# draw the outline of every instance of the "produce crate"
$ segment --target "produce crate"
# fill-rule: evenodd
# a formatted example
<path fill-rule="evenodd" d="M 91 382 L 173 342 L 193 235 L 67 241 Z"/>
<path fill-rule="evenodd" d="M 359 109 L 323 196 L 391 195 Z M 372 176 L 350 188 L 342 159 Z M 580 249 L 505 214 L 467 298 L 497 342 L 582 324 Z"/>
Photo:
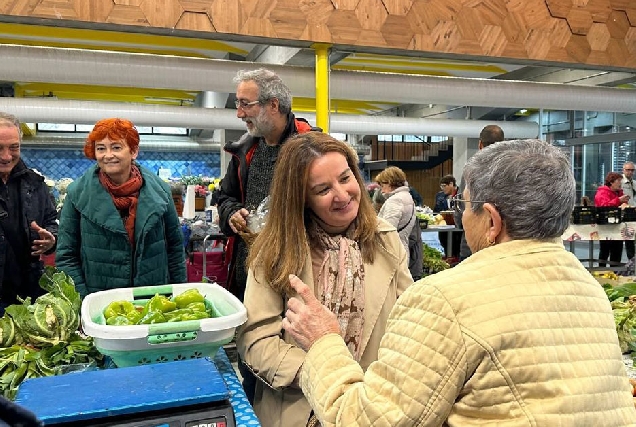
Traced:
<path fill-rule="evenodd" d="M 575 206 L 572 213 L 572 224 L 591 224 L 595 223 L 596 219 L 596 208 L 587 206 Z"/>
<path fill-rule="evenodd" d="M 81 311 L 81 319 L 84 332 L 94 338 L 94 344 L 101 353 L 110 357 L 117 366 L 122 367 L 204 357 L 213 357 L 221 346 L 230 342 L 234 336 L 235 329 L 247 320 L 246 308 L 237 298 L 216 283 L 186 283 L 179 284 L 113 289 L 89 294 L 83 301 Z M 206 298 L 206 305 L 211 305 L 219 317 L 206 319 L 143 325 L 111 326 L 106 324 L 103 311 L 110 302 L 124 300 L 140 303 L 157 294 L 168 295 L 177 295 L 195 287 Z"/>
<path fill-rule="evenodd" d="M 621 209 L 617 207 L 596 207 L 596 224 L 617 224 L 621 222 Z"/>

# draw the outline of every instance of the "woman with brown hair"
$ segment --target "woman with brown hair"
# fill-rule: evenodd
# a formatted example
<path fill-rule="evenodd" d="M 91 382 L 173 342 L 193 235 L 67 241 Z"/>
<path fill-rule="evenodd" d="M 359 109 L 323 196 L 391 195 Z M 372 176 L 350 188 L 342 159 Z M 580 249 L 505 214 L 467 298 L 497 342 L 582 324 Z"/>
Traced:
<path fill-rule="evenodd" d="M 310 286 L 313 292 L 337 317 L 351 356 L 365 368 L 377 358 L 377 352 L 389 313 L 399 296 L 412 282 L 407 265 L 408 257 L 394 227 L 376 216 L 357 166 L 358 158 L 349 146 L 323 133 L 311 132 L 288 139 L 281 149 L 270 192 L 270 211 L 264 227 L 252 245 L 248 259 L 249 270 L 244 303 L 247 309 L 248 320 L 239 331 L 237 345 L 240 355 L 261 381 L 257 384 L 254 405 L 255 411 L 264 426 L 301 426 L 307 423 L 311 410 L 299 387 L 297 376 L 306 353 L 282 329 L 282 318 L 289 298 L 295 295 L 289 284 L 289 274 L 297 275 Z"/>
<path fill-rule="evenodd" d="M 116 288 L 186 282 L 184 250 L 180 225 L 169 186 L 150 171 L 138 165 L 135 161 L 139 152 L 139 135 L 132 122 L 124 119 L 112 118 L 98 121 L 87 139 L 83 150 L 87 158 L 96 160 L 96 164 L 69 186 L 60 219 L 56 265 L 73 278 L 77 290 L 82 296 L 95 291 Z"/>

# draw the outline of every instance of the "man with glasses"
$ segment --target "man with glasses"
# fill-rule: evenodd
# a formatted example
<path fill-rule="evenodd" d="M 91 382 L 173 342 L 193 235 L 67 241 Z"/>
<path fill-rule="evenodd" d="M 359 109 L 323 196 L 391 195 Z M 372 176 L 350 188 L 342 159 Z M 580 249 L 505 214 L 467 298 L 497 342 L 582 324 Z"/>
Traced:
<path fill-rule="evenodd" d="M 245 122 L 248 131 L 237 141 L 231 141 L 224 146 L 224 150 L 232 155 L 220 189 L 218 201 L 219 225 L 224 234 L 230 237 L 232 256 L 229 268 L 228 281 L 229 290 L 242 301 L 244 294 L 247 277 L 245 263 L 248 253 L 246 242 L 236 233 L 244 230 L 249 212 L 255 210 L 268 195 L 276 161 L 281 146 L 287 138 L 295 134 L 321 129 L 312 127 L 303 119 L 296 118 L 291 111 L 292 97 L 291 92 L 277 74 L 264 68 L 252 71 L 239 70 L 234 80 L 237 85 L 236 97 L 237 117 Z M 244 378 L 243 386 L 250 402 L 253 402 L 254 385 L 255 377 L 239 362 L 239 367 Z"/>
<path fill-rule="evenodd" d="M 452 199 L 458 195 L 458 189 L 455 177 L 451 175 L 445 175 L 440 181 L 440 190 L 436 195 L 434 212 L 448 211 L 452 209 L 451 204 Z M 439 239 L 444 251 L 446 257 L 450 257 L 459 258 L 459 253 L 462 233 L 455 232 L 441 231 L 439 234 Z M 451 248 L 449 248 L 448 233 L 452 233 L 451 238 L 452 239 Z"/>
<path fill-rule="evenodd" d="M 636 207 L 636 189 L 634 186 L 633 177 L 635 169 L 634 163 L 630 161 L 626 161 L 623 166 L 623 177 L 621 186 L 623 190 L 623 194 L 629 195 L 628 205 L 631 207 Z M 633 239 L 631 240 L 625 240 L 625 247 L 628 260 L 634 259 L 635 253 L 635 243 Z"/>
<path fill-rule="evenodd" d="M 440 181 L 440 190 L 436 195 L 435 203 L 434 212 L 439 212 L 446 211 L 450 209 L 450 200 L 457 195 L 458 188 L 456 184 L 456 180 L 454 176 L 450 175 L 445 175 Z"/>

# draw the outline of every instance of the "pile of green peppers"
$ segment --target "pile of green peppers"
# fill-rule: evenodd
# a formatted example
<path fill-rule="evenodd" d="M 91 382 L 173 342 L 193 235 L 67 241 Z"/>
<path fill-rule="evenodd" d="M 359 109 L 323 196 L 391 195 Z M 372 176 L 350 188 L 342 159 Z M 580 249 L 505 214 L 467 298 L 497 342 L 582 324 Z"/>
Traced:
<path fill-rule="evenodd" d="M 154 295 L 145 305 L 136 305 L 129 301 L 115 301 L 110 303 L 103 312 L 107 325 L 117 326 L 122 325 L 137 325 L 194 320 L 216 317 L 212 308 L 206 307 L 204 296 L 197 289 L 193 288 L 171 298 L 158 294 Z"/>

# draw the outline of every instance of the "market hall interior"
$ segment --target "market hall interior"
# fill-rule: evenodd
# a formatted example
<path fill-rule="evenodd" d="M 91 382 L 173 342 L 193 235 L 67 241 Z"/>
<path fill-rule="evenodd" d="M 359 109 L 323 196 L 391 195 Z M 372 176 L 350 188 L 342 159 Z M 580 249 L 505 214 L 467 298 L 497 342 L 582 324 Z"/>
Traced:
<path fill-rule="evenodd" d="M 506 2 L 499 0 L 469 2 L 438 0 L 355 0 L 257 3 L 245 0 L 221 1 L 164 0 L 160 2 L 107 0 L 42 2 L 4 2 L 0 7 L 0 48 L 3 57 L 13 59 L 0 63 L 0 110 L 16 114 L 24 123 L 23 156 L 28 164 L 54 180 L 78 177 L 88 166 L 78 151 L 91 125 L 105 117 L 124 115 L 138 125 L 142 135 L 140 164 L 175 178 L 192 176 L 222 177 L 227 161 L 222 145 L 239 137 L 245 127 L 235 114 L 233 77 L 238 69 L 271 68 L 291 87 L 294 111 L 355 146 L 368 181 L 389 163 L 404 169 L 410 182 L 422 195 L 426 205 L 432 205 L 440 177 L 449 174 L 460 176 L 465 161 L 477 150 L 477 135 L 485 123 L 500 123 L 508 138 L 539 137 L 571 150 L 580 196 L 589 195 L 607 170 L 617 170 L 633 148 L 634 104 L 634 70 L 636 66 L 636 4 L 615 0 Z"/>

